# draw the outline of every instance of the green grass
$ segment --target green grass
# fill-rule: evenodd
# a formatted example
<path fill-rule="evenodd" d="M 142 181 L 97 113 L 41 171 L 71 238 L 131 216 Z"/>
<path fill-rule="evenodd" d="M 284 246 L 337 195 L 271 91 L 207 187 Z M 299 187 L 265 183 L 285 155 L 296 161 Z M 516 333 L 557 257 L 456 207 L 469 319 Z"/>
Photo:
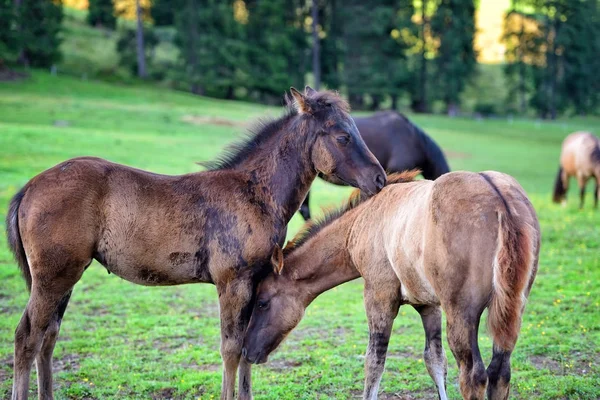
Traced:
<path fill-rule="evenodd" d="M 591 399 L 600 398 L 600 261 L 600 211 L 590 210 L 591 196 L 585 211 L 578 211 L 573 190 L 566 209 L 549 203 L 561 140 L 571 131 L 585 129 L 600 132 L 600 119 L 577 119 L 546 123 L 529 120 L 494 120 L 478 121 L 431 116 L 414 116 L 415 120 L 443 146 L 453 169 L 480 170 L 493 169 L 513 174 L 529 192 L 542 223 L 543 239 L 539 273 L 525 315 L 521 337 L 513 357 L 513 397 L 521 399 Z M 160 173 L 177 174 L 200 170 L 195 162 L 214 158 L 221 149 L 244 131 L 239 124 L 266 115 L 277 116 L 280 110 L 245 103 L 211 100 L 145 86 L 118 86 L 34 73 L 30 81 L 0 84 L 0 212 L 3 221 L 9 199 L 29 178 L 65 159 L 82 155 L 94 155 Z M 88 399 L 105 398 L 134 399 L 160 398 L 207 399 L 218 397 L 220 388 L 219 326 L 216 290 L 210 285 L 192 285 L 164 288 L 138 287 L 109 274 L 95 263 L 75 288 L 56 348 L 54 365 L 56 398 Z M 364 354 L 368 337 L 360 280 L 338 287 L 315 300 L 303 321 L 266 365 L 254 368 L 254 388 L 256 399 L 346 399 L 362 392 Z M 435 398 L 435 391 L 421 358 L 424 338 L 418 314 L 406 306 L 397 318 L 381 387 L 383 398 Z M 25 287 L 2 234 L 0 246 L 0 398 L 8 398 L 11 385 L 13 333 L 28 298 Z M 336 205 L 350 191 L 317 181 L 314 186 L 313 206 Z M 458 398 L 456 365 L 446 344 L 449 360 L 448 392 L 452 398 Z M 190 124 L 181 120 L 189 115 L 220 118 L 220 124 Z M 489 360 L 491 343 L 484 331 L 479 338 L 485 360 Z M 296 216 L 289 231 L 296 232 L 302 222 Z"/>

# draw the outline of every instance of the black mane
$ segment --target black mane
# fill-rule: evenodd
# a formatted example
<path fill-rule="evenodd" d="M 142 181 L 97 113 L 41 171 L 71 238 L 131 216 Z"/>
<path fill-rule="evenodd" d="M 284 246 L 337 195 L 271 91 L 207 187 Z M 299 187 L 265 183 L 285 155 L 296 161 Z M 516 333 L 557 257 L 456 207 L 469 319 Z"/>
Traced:
<path fill-rule="evenodd" d="M 369 198 L 357 189 L 352 194 L 348 201 L 341 207 L 326 212 L 322 218 L 315 222 L 308 222 L 307 227 L 300 231 L 294 238 L 294 239 L 287 244 L 284 250 L 284 255 L 286 255 L 305 244 L 308 240 L 316 235 L 326 227 L 346 213 L 348 211 L 354 208 Z"/>
<path fill-rule="evenodd" d="M 288 123 L 290 119 L 297 115 L 297 110 L 288 103 L 284 116 L 274 120 L 266 119 L 260 119 L 246 132 L 246 137 L 229 145 L 217 159 L 210 161 L 202 162 L 198 163 L 210 171 L 228 169 L 233 169 L 246 159 L 273 136 L 279 132 Z"/>

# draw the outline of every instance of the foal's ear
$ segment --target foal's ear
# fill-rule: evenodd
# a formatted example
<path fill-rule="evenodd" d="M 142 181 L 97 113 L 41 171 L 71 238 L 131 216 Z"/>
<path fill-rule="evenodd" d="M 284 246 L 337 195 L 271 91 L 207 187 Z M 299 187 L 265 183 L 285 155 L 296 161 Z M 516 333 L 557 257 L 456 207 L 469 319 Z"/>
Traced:
<path fill-rule="evenodd" d="M 307 113 L 311 113 L 311 109 L 308 103 L 306 96 L 293 87 L 292 88 L 291 86 L 290 91 L 294 100 L 294 104 L 299 114 Z"/>
<path fill-rule="evenodd" d="M 317 93 L 314 89 L 307 85 L 305 87 L 305 95 L 307 96 L 311 96 Z"/>
<path fill-rule="evenodd" d="M 271 258 L 271 262 L 275 273 L 279 275 L 281 274 L 283 268 L 284 262 L 283 252 L 280 246 L 277 244 L 274 249 Z"/>

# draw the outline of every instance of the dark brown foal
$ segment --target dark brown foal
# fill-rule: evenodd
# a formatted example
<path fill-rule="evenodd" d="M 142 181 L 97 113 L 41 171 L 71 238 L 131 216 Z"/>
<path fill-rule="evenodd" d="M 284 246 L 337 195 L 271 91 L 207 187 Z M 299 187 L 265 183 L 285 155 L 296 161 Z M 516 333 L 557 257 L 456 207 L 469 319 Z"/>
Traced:
<path fill-rule="evenodd" d="M 232 399 L 242 346 L 243 334 L 249 321 L 255 284 L 274 247 L 284 240 L 287 224 L 300 205 L 317 173 L 336 176 L 370 193 L 378 192 L 385 184 L 385 172 L 363 142 L 343 100 L 332 92 L 316 92 L 308 87 L 303 94 L 292 88 L 293 103 L 284 117 L 266 124 L 251 138 L 205 172 L 176 176 L 159 175 L 91 157 L 73 159 L 62 163 L 31 179 L 11 201 L 6 223 L 9 242 L 32 294 L 15 333 L 15 352 L 13 400 L 27 399 L 30 371 L 34 359 L 38 367 L 39 399 L 52 399 L 52 380 L 51 359 L 59 328 L 73 288 L 94 258 L 120 278 L 142 285 L 173 285 L 203 282 L 215 284 L 219 295 L 221 322 L 221 350 L 224 366 L 221 398 Z M 250 364 L 242 360 L 240 367 L 239 398 L 251 398 Z"/>

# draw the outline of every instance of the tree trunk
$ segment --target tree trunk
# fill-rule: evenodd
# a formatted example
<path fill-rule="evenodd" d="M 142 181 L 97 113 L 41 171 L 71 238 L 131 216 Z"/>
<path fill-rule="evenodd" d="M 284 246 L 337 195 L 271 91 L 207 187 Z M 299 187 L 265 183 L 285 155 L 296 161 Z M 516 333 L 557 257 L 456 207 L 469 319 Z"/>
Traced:
<path fill-rule="evenodd" d="M 314 89 L 319 91 L 321 80 L 321 73 L 320 50 L 320 39 L 318 33 L 318 16 L 319 12 L 318 7 L 317 0 L 312 0 L 312 7 L 311 11 L 312 17 L 312 37 L 313 41 L 312 56 L 313 71 L 314 81 Z"/>
<path fill-rule="evenodd" d="M 233 100 L 234 98 L 234 87 L 231 85 L 230 84 L 227 88 L 225 96 L 225 99 L 229 100 Z"/>
<path fill-rule="evenodd" d="M 140 2 L 140 0 L 136 0 L 136 12 L 137 22 L 136 37 L 137 51 L 138 73 L 138 77 L 143 78 L 147 77 L 146 65 L 145 54 L 144 38 L 143 29 L 142 12 Z"/>
<path fill-rule="evenodd" d="M 519 83 L 520 113 L 525 114 L 527 110 L 526 99 L 526 95 L 525 70 L 526 66 L 523 60 L 523 52 L 524 54 L 523 46 L 525 46 L 523 39 L 525 31 L 524 25 L 525 25 L 523 16 L 521 16 L 520 32 L 518 38 L 519 46 L 517 52 L 518 57 L 517 61 L 519 64 L 518 70 L 519 72 Z M 516 8 L 516 1 L 515 6 Z"/>
<path fill-rule="evenodd" d="M 380 106 L 381 100 L 381 95 L 376 94 L 372 94 L 371 97 L 372 99 L 371 110 L 374 111 L 378 110 Z"/>
<path fill-rule="evenodd" d="M 428 111 L 427 90 L 427 70 L 426 47 L 427 16 L 426 14 L 427 4 L 427 0 L 422 0 L 422 10 L 421 16 L 422 20 L 421 25 L 421 54 L 420 77 L 419 81 L 420 87 L 420 92 L 419 101 L 417 104 L 416 111 L 420 113 L 425 113 Z"/>
<path fill-rule="evenodd" d="M 354 93 L 350 93 L 349 96 L 349 100 L 351 108 L 354 109 L 358 110 L 363 109 L 364 105 L 364 101 L 363 96 L 362 94 Z"/>
<path fill-rule="evenodd" d="M 458 116 L 459 110 L 458 104 L 454 102 L 448 102 L 447 111 L 448 116 L 450 117 L 454 117 Z"/>
<path fill-rule="evenodd" d="M 14 0 L 14 7 L 15 15 L 17 20 L 16 29 L 16 33 L 19 40 L 17 54 L 17 62 L 25 66 L 29 64 L 22 46 L 20 42 L 21 32 L 22 27 L 21 24 L 21 20 L 20 11 L 22 0 Z"/>
<path fill-rule="evenodd" d="M 392 94 L 391 96 L 390 94 L 391 100 L 391 105 L 390 109 L 395 111 L 397 110 L 397 106 L 398 96 L 397 94 Z"/>

